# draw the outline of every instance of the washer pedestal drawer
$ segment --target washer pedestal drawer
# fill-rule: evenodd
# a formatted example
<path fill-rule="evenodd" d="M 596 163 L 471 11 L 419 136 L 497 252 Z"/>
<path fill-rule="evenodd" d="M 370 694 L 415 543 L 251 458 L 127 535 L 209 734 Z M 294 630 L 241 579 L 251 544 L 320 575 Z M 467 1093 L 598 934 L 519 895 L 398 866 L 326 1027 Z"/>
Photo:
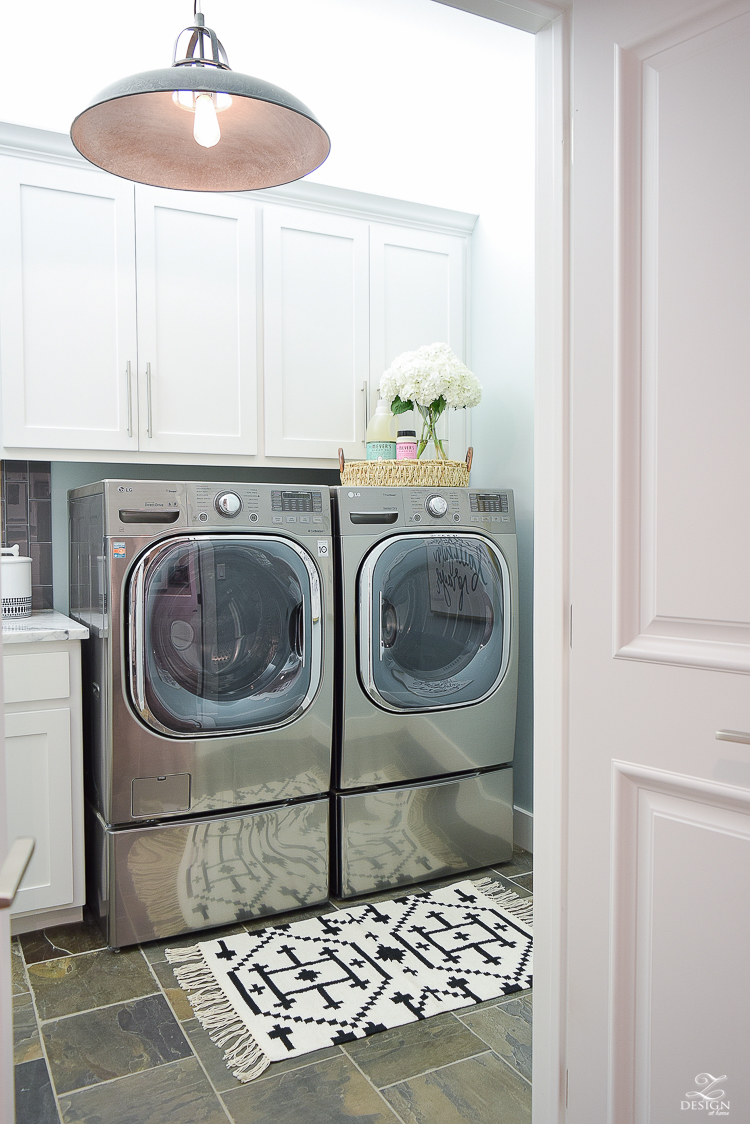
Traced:
<path fill-rule="evenodd" d="M 340 852 L 337 893 L 346 898 L 404 884 L 411 884 L 508 861 L 513 853 L 513 768 L 505 767 L 486 772 L 438 782 L 336 796 Z"/>
<path fill-rule="evenodd" d="M 91 810 L 87 827 L 90 884 L 88 899 L 112 948 L 169 937 L 196 930 L 229 925 L 249 918 L 285 912 L 326 901 L 328 895 L 329 805 L 327 796 L 319 799 L 226 816 L 196 819 L 133 828 L 111 829 Z"/>

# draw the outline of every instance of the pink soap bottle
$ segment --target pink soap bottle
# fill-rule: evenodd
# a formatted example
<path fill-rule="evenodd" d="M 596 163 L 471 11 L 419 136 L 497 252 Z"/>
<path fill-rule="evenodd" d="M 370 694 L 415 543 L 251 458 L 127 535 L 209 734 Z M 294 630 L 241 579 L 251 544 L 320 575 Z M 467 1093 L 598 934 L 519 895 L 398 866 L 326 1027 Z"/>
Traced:
<path fill-rule="evenodd" d="M 417 455 L 417 450 L 416 431 L 412 430 L 400 430 L 397 435 L 396 452 L 396 460 L 409 459 L 416 459 Z"/>

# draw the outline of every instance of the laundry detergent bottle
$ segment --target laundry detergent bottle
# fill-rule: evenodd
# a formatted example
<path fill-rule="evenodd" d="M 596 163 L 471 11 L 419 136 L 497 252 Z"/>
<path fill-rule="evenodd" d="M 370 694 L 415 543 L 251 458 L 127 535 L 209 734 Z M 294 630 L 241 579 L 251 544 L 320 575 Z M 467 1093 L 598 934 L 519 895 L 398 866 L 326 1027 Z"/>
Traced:
<path fill-rule="evenodd" d="M 371 418 L 366 431 L 366 460 L 396 460 L 395 419 L 391 412 L 390 404 L 379 398 L 376 411 Z"/>

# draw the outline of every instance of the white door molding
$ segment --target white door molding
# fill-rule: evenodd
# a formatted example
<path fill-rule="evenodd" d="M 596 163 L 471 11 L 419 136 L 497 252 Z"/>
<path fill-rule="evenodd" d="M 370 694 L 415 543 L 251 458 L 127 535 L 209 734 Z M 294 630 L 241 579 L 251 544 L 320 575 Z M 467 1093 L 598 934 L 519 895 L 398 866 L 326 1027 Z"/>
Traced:
<path fill-rule="evenodd" d="M 676 306 L 685 271 L 675 277 L 675 220 L 683 192 L 682 179 L 660 154 L 661 123 L 665 114 L 674 128 L 676 92 L 663 92 L 661 74 L 681 63 L 686 70 L 693 59 L 695 84 L 701 82 L 700 56 L 710 50 L 731 52 L 734 39 L 750 33 L 748 4 L 732 2 L 724 7 L 722 23 L 704 13 L 617 52 L 617 219 L 618 223 L 615 441 L 616 445 L 615 656 L 623 658 L 750 673 L 750 624 L 743 529 L 735 514 L 733 491 L 724 487 L 724 480 L 742 478 L 747 466 L 737 428 L 744 425 L 742 403 L 724 393 L 746 356 L 733 352 L 729 333 L 722 331 L 722 312 L 732 316 L 731 299 L 716 278 L 708 282 L 716 297 L 704 294 L 698 277 L 690 279 L 696 303 L 692 309 L 689 295 L 680 302 L 680 314 L 689 318 L 703 310 L 716 324 L 711 394 L 701 395 L 687 357 L 680 355 Z M 704 509 L 712 524 L 711 552 L 737 557 L 733 581 L 726 582 L 722 595 L 706 592 L 703 572 L 690 555 L 697 511 Z M 700 203 L 688 213 L 682 200 L 681 220 L 688 259 L 691 227 L 701 229 Z M 727 435 L 721 455 L 710 456 L 700 440 L 713 441 L 714 429 Z M 711 198 L 704 205 L 721 209 L 722 201 Z"/>
<path fill-rule="evenodd" d="M 556 1124 L 566 1116 L 566 878 L 569 634 L 569 384 L 569 267 L 568 234 L 570 134 L 569 75 L 570 28 L 567 16 L 561 15 L 537 35 L 536 367 L 534 537 L 534 830 L 535 907 L 534 1049 L 532 1095 L 534 1124 Z"/>

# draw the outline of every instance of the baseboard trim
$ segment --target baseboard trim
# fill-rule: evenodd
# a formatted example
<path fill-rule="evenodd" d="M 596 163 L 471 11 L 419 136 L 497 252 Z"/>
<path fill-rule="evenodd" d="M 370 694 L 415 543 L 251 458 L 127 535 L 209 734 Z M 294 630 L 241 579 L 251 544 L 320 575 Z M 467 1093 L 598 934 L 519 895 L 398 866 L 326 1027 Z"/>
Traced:
<path fill-rule="evenodd" d="M 514 844 L 528 851 L 533 853 L 533 813 L 518 807 L 514 807 L 514 814 L 513 818 L 514 828 Z"/>
<path fill-rule="evenodd" d="M 11 918 L 11 933 L 13 937 L 49 927 L 74 923 L 82 920 L 82 906 L 68 907 L 19 915 Z"/>

